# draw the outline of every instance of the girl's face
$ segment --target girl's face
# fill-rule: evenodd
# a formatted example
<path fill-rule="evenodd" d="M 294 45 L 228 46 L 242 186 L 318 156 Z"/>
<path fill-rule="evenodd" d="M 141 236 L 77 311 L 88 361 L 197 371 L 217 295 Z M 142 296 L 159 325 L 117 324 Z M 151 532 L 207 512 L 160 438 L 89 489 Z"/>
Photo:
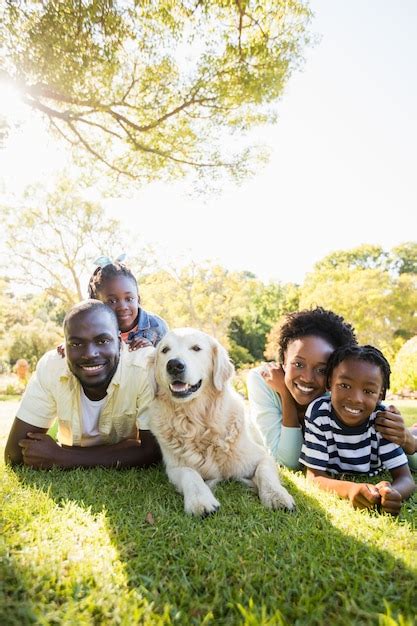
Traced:
<path fill-rule="evenodd" d="M 307 336 L 291 341 L 288 345 L 285 355 L 283 367 L 285 374 L 284 380 L 287 387 L 297 404 L 304 407 L 325 392 L 325 370 L 328 358 L 335 349 L 329 342 L 322 338 L 317 336 Z"/>
<path fill-rule="evenodd" d="M 361 360 L 351 358 L 347 358 L 336 366 L 332 373 L 330 382 L 331 398 L 332 405 L 337 417 L 347 426 L 358 426 L 367 421 L 377 404 L 383 397 L 383 380 L 382 373 L 378 365 Z"/>
<path fill-rule="evenodd" d="M 120 332 L 126 332 L 132 329 L 135 325 L 138 314 L 138 293 L 135 283 L 131 278 L 124 276 L 119 276 L 104 282 L 102 287 L 98 294 L 99 299 L 111 307 L 115 313 L 117 317 Z"/>

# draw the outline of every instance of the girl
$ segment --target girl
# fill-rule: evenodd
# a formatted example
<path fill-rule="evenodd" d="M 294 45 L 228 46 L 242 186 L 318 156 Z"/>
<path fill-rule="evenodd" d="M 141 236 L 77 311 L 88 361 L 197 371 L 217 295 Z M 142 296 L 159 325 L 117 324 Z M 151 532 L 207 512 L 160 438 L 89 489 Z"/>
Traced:
<path fill-rule="evenodd" d="M 162 337 L 166 334 L 168 327 L 165 321 L 157 315 L 149 313 L 140 307 L 140 298 L 136 278 L 128 267 L 122 261 L 120 256 L 114 263 L 107 257 L 100 257 L 96 262 L 98 266 L 89 280 L 88 289 L 89 298 L 100 300 L 112 308 L 116 315 L 122 340 L 129 345 L 129 350 L 133 350 L 150 345 L 156 346 Z"/>
<path fill-rule="evenodd" d="M 390 382 L 390 368 L 386 359 L 378 349 L 368 345 L 363 346 L 352 345 L 339 348 L 329 358 L 326 371 L 327 385 L 331 395 L 316 399 L 307 409 L 305 420 L 305 439 L 299 461 L 307 468 L 307 477 L 317 483 L 321 489 L 337 493 L 340 497 L 349 499 L 355 508 L 369 508 L 380 505 L 382 511 L 396 515 L 400 512 L 402 502 L 416 490 L 405 455 L 400 445 L 387 441 L 376 429 L 375 421 L 378 412 L 385 409 L 380 403 L 384 398 Z M 374 476 L 383 470 L 388 470 L 393 478 L 392 483 L 383 480 L 376 485 L 345 480 L 343 476 L 338 481 L 337 476 L 345 473 Z"/>

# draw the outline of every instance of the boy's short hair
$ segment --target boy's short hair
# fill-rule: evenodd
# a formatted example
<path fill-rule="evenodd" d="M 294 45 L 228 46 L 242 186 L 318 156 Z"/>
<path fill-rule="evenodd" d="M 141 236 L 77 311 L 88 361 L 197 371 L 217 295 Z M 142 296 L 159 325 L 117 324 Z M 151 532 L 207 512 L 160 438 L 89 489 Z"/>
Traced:
<path fill-rule="evenodd" d="M 382 399 L 385 399 L 386 392 L 389 388 L 390 384 L 390 377 L 391 371 L 389 363 L 381 351 L 375 347 L 370 345 L 348 345 L 339 347 L 330 356 L 326 366 L 326 387 L 329 388 L 331 376 L 335 368 L 343 361 L 349 358 L 366 362 L 377 365 L 381 371 L 383 382 L 383 392 Z"/>
<path fill-rule="evenodd" d="M 308 309 L 295 312 L 286 315 L 280 329 L 278 341 L 278 357 L 281 364 L 284 363 L 284 357 L 288 347 L 288 344 L 295 340 L 308 336 L 317 336 L 322 338 L 329 342 L 335 349 L 346 344 L 356 344 L 356 337 L 352 325 L 344 321 L 343 317 L 321 307 L 317 307 L 314 309 Z"/>

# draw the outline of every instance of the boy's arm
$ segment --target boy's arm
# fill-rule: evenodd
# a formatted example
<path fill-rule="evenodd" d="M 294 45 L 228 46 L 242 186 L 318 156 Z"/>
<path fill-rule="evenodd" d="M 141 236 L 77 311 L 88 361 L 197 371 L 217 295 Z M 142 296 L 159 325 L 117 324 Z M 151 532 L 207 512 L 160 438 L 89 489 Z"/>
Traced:
<path fill-rule="evenodd" d="M 307 479 L 312 481 L 319 486 L 323 490 L 335 493 L 345 499 L 349 499 L 352 504 L 355 508 L 371 508 L 380 502 L 380 495 L 378 490 L 375 485 L 364 483 L 357 483 L 349 481 L 335 479 L 331 477 L 323 471 L 307 468 Z"/>
<path fill-rule="evenodd" d="M 161 461 L 161 452 L 156 440 L 150 431 L 144 430 L 140 431 L 141 440 L 130 439 L 124 440 L 116 444 L 85 447 L 62 447 L 46 434 L 46 430 L 34 427 L 16 418 L 10 434 L 5 454 L 6 462 L 17 464 L 21 463 L 39 469 L 48 469 L 54 466 L 69 469 L 77 467 L 93 467 L 97 466 L 122 468 L 135 467 L 146 467 Z"/>

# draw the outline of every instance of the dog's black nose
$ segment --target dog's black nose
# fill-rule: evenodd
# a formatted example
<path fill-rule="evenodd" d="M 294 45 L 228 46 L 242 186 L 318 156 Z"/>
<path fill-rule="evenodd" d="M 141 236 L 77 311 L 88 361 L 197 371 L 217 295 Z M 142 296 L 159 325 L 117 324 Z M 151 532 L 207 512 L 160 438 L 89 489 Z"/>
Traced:
<path fill-rule="evenodd" d="M 182 360 L 178 359 L 170 359 L 167 363 L 167 370 L 169 374 L 174 375 L 182 374 L 185 370 L 185 364 Z"/>

